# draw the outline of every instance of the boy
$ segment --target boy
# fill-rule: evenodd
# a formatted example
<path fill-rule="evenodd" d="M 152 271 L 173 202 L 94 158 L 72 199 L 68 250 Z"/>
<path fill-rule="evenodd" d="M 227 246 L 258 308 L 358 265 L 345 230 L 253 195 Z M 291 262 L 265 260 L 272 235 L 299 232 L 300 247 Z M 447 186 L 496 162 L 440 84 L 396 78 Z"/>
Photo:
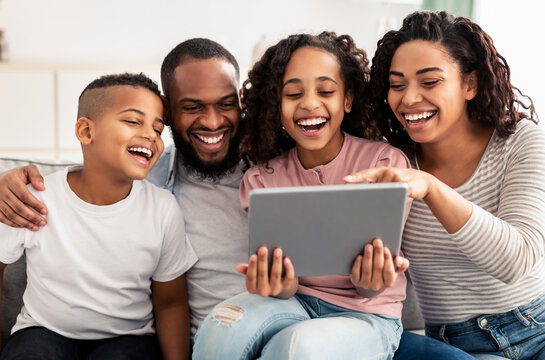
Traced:
<path fill-rule="evenodd" d="M 182 214 L 174 197 L 168 192 L 143 181 L 163 151 L 164 146 L 160 136 L 164 127 L 162 102 L 157 85 L 143 74 L 106 75 L 90 83 L 84 90 L 79 99 L 76 135 L 81 143 L 84 161 L 83 167 L 73 167 L 45 178 L 46 192 L 33 192 L 52 209 L 48 219 L 49 226 L 37 232 L 0 226 L 0 252 L 1 270 L 25 253 L 27 260 L 27 286 L 23 298 L 24 304 L 10 337 L 0 355 L 0 359 L 23 358 L 57 359 L 147 359 L 160 358 L 162 352 L 165 359 L 180 359 L 189 357 L 189 318 L 184 273 L 198 260 L 186 236 Z M 161 350 L 156 346 L 155 329 Z"/>

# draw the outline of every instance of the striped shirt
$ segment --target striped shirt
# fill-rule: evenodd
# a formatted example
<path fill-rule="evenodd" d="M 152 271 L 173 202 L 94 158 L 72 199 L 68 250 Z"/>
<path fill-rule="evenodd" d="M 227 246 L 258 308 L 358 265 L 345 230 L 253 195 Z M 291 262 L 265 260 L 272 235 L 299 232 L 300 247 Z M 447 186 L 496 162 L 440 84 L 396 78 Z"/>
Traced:
<path fill-rule="evenodd" d="M 402 250 L 411 263 L 409 271 L 418 296 L 423 316 L 427 324 L 444 324 L 461 322 L 479 315 L 505 312 L 527 303 L 545 292 L 545 257 L 544 253 L 545 219 L 545 130 L 529 121 L 520 121 L 515 133 L 506 138 L 501 138 L 494 133 L 476 170 L 466 182 L 455 190 L 473 204 L 472 216 L 458 232 L 449 235 L 422 200 L 414 200 L 404 231 Z M 412 160 L 413 167 L 417 167 L 416 161 Z"/>

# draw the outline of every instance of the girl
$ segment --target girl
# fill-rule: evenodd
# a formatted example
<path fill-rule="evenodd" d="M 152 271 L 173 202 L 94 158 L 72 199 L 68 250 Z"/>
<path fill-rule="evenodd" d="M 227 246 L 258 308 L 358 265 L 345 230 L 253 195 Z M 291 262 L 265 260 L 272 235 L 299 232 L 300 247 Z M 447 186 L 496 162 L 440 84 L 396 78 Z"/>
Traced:
<path fill-rule="evenodd" d="M 496 50 L 490 37 L 476 24 L 465 18 L 457 18 L 444 12 L 418 12 L 408 16 L 399 31 L 390 31 L 379 41 L 371 72 L 373 115 L 388 140 L 411 156 L 413 169 L 382 168 L 362 171 L 346 179 L 351 182 L 361 181 L 382 182 L 400 181 L 408 183 L 410 196 L 415 199 L 405 227 L 402 250 L 411 262 L 410 271 L 426 324 L 426 335 L 445 341 L 481 358 L 545 359 L 545 164 L 545 133 L 536 123 L 533 104 L 528 97 L 526 104 L 519 99 L 520 92 L 510 84 L 510 69 L 505 60 Z"/>
<path fill-rule="evenodd" d="M 291 36 L 268 49 L 260 61 L 251 69 L 243 90 L 246 142 L 245 160 L 259 165 L 247 171 L 241 184 L 240 195 L 243 208 L 247 209 L 250 189 L 266 187 L 342 184 L 344 177 L 357 169 L 381 166 L 407 167 L 409 162 L 402 152 L 384 142 L 365 140 L 363 136 L 376 136 L 377 130 L 368 115 L 368 63 L 365 52 L 356 47 L 351 37 L 325 32 L 317 36 L 303 34 Z M 267 250 L 264 246 L 250 257 L 248 264 L 240 265 L 237 270 L 246 275 L 247 292 L 218 305 L 201 326 L 195 338 L 194 359 L 213 358 L 246 359 L 259 356 L 263 359 L 371 358 L 390 359 L 398 345 L 402 329 L 400 319 L 406 281 L 403 272 L 409 265 L 401 256 L 393 260 L 389 250 L 377 239 L 365 247 L 364 253 L 356 258 L 351 275 L 296 278 L 289 258 L 282 259 L 282 249 L 275 249 L 270 277 L 268 273 Z M 282 264 L 287 272 L 282 278 Z"/>

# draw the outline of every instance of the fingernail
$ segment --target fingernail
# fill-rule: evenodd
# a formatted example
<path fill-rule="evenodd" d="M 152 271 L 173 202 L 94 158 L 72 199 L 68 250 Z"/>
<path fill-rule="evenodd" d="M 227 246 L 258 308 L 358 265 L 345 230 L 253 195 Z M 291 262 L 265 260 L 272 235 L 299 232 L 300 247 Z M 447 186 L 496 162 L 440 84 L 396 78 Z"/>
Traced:
<path fill-rule="evenodd" d="M 32 226 L 30 229 L 30 230 L 35 232 L 39 230 L 39 227 L 37 226 Z"/>
<path fill-rule="evenodd" d="M 349 175 L 345 177 L 344 180 L 347 181 L 351 181 L 353 180 L 353 176 L 351 175 Z"/>
<path fill-rule="evenodd" d="M 42 209 L 41 208 L 40 213 L 44 215 L 47 214 L 47 210 L 46 209 Z"/>
<path fill-rule="evenodd" d="M 41 226 L 45 226 L 46 224 L 45 220 L 41 220 L 39 224 L 37 225 Z"/>

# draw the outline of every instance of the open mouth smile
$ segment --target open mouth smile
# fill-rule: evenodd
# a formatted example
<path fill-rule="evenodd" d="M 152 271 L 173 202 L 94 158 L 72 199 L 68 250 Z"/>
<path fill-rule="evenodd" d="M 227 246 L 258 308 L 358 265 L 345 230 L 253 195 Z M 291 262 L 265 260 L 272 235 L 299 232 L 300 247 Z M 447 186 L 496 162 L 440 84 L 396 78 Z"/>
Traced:
<path fill-rule="evenodd" d="M 320 117 L 309 117 L 303 118 L 296 120 L 296 123 L 298 127 L 306 133 L 310 133 L 310 134 L 318 132 L 325 126 L 327 122 L 327 118 L 319 116 Z"/>
<path fill-rule="evenodd" d="M 129 147 L 128 150 L 132 157 L 136 159 L 139 162 L 143 164 L 149 164 L 150 161 L 154 154 L 154 153 L 150 148 L 139 146 L 135 146 L 133 147 Z"/>
<path fill-rule="evenodd" d="M 408 124 L 416 124 L 425 122 L 430 119 L 437 114 L 437 111 L 424 111 L 424 112 L 408 114 L 404 113 L 402 114 L 405 120 Z"/>

